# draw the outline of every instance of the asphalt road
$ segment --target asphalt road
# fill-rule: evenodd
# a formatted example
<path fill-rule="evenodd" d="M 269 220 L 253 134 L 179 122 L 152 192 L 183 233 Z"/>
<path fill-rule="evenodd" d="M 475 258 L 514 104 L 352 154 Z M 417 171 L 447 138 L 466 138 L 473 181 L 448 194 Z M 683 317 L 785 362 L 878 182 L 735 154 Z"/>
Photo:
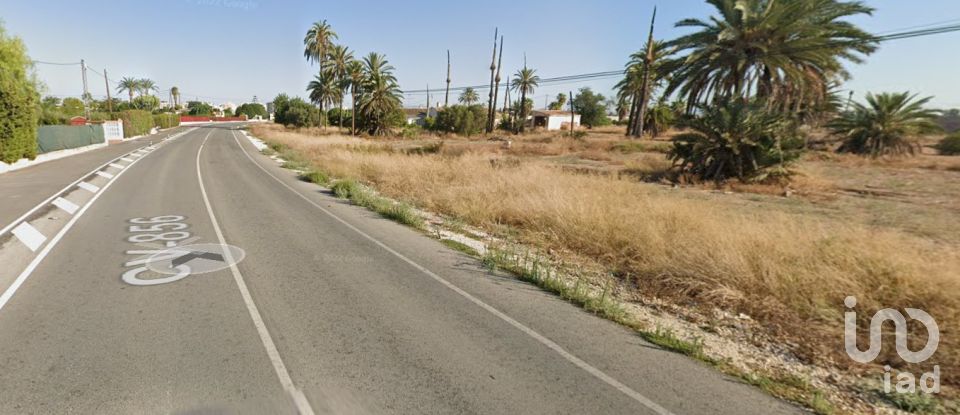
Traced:
<path fill-rule="evenodd" d="M 123 170 L 87 209 L 81 210 L 61 239 L 37 251 L 44 256 L 0 310 L 0 413 L 422 413 L 773 414 L 802 412 L 687 357 L 656 348 L 626 329 L 585 312 L 524 282 L 483 270 L 478 262 L 421 234 L 327 195 L 264 157 L 231 126 L 201 128 L 160 146 Z M 151 256 L 130 251 L 172 252 L 190 272 Z M 68 183 L 77 178 L 43 172 L 35 180 Z M 218 251 L 204 247 L 225 242 L 241 250 Z M 12 178 L 0 175 L 0 190 Z M 0 193 L 6 211 L 9 194 Z M 98 158 L 84 168 L 95 169 Z"/>

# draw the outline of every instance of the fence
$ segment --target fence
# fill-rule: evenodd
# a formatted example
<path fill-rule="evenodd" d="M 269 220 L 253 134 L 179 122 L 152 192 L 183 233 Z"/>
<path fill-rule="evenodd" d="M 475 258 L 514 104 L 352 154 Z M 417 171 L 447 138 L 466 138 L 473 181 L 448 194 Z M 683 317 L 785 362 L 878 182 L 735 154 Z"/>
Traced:
<path fill-rule="evenodd" d="M 84 147 L 89 145 L 105 143 L 104 127 L 99 125 L 71 126 L 54 125 L 50 126 L 39 126 L 37 138 L 38 153 L 46 153 L 54 151 Z"/>
<path fill-rule="evenodd" d="M 123 125 L 122 121 L 116 120 L 118 121 L 104 121 L 102 124 L 105 140 L 110 141 L 114 141 L 123 140 L 124 136 L 123 131 Z"/>

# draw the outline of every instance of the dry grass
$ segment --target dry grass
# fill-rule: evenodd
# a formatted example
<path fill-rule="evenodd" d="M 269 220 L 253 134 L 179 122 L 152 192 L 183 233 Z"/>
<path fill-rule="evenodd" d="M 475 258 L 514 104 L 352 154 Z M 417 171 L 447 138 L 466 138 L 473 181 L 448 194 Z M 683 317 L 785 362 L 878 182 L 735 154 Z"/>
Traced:
<path fill-rule="evenodd" d="M 556 252 L 593 259 L 621 279 L 623 285 L 649 295 L 673 298 L 680 304 L 748 313 L 769 329 L 770 333 L 796 344 L 795 351 L 812 360 L 842 365 L 850 361 L 843 352 L 843 298 L 855 294 L 862 318 L 880 308 L 922 308 L 936 317 L 943 332 L 939 351 L 933 359 L 944 373 L 960 373 L 960 339 L 948 329 L 960 323 L 960 259 L 957 246 L 892 227 L 872 226 L 854 218 L 821 215 L 807 208 L 781 208 L 779 202 L 738 198 L 735 203 L 701 195 L 702 190 L 674 189 L 617 178 L 621 175 L 576 173 L 561 167 L 567 163 L 556 158 L 576 152 L 589 159 L 619 160 L 629 169 L 652 172 L 664 169 L 662 154 L 647 153 L 641 158 L 622 159 L 623 152 L 607 151 L 619 137 L 593 142 L 544 135 L 515 141 L 508 150 L 497 142 L 445 142 L 434 153 L 385 151 L 383 143 L 335 136 L 317 137 L 285 132 L 269 126 L 256 126 L 253 133 L 269 142 L 282 143 L 303 155 L 326 175 L 366 182 L 384 195 L 503 234 L 505 229 L 524 242 Z M 904 367 L 891 352 L 877 362 Z M 410 147 L 436 145 L 437 139 L 401 144 Z M 812 178 L 813 186 L 830 187 Z M 944 382 L 957 382 L 948 375 Z"/>

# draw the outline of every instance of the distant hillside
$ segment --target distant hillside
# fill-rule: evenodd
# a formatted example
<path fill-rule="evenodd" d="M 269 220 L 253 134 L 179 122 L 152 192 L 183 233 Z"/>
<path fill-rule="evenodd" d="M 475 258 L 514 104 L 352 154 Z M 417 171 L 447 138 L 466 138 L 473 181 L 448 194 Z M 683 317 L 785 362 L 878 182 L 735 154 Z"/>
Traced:
<path fill-rule="evenodd" d="M 952 109 L 950 110 L 946 110 L 943 115 L 939 118 L 938 122 L 945 131 L 949 133 L 960 131 L 960 109 Z"/>

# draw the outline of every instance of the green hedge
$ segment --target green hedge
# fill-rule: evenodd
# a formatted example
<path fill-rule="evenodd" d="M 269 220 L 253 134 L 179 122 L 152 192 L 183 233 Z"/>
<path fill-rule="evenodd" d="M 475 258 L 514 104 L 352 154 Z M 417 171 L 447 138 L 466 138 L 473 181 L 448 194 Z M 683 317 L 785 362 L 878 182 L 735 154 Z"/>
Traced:
<path fill-rule="evenodd" d="M 179 126 L 180 124 L 180 118 L 178 114 L 166 113 L 162 113 L 160 114 L 154 114 L 153 117 L 154 123 L 158 128 L 163 129 Z"/>
<path fill-rule="evenodd" d="M 124 138 L 148 134 L 155 125 L 153 115 L 149 111 L 137 110 L 128 110 L 120 113 L 119 116 L 123 123 L 124 133 Z"/>
<path fill-rule="evenodd" d="M 7 35 L 0 21 L 0 162 L 12 163 L 22 158 L 35 159 L 37 149 L 36 136 L 37 132 L 39 95 L 35 84 L 31 76 L 31 63 L 25 52 L 24 43 L 18 38 Z"/>

